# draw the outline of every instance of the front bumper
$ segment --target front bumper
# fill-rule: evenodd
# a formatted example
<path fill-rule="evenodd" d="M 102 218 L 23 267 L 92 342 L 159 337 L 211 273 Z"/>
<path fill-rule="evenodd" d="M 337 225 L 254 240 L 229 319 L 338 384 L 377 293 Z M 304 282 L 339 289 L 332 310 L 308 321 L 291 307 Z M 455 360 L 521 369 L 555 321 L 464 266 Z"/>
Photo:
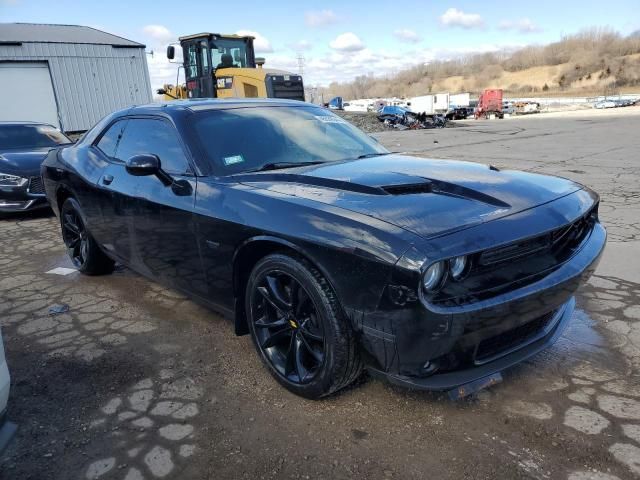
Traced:
<path fill-rule="evenodd" d="M 537 337 L 509 353 L 491 362 L 461 370 L 437 374 L 423 378 L 383 372 L 370 367 L 368 369 L 373 376 L 383 377 L 394 384 L 416 390 L 426 390 L 447 391 L 456 390 L 456 397 L 463 397 L 472 392 L 468 386 L 473 384 L 487 386 L 500 380 L 494 375 L 528 359 L 555 343 L 565 330 L 569 323 L 575 307 L 575 301 L 573 297 L 559 309 L 545 334 Z"/>
<path fill-rule="evenodd" d="M 589 236 L 571 259 L 540 280 L 513 291 L 508 292 L 493 298 L 455 307 L 440 307 L 421 304 L 400 310 L 363 314 L 356 322 L 356 330 L 360 332 L 361 346 L 368 370 L 375 376 L 383 376 L 393 383 L 414 389 L 431 390 L 452 390 L 472 384 L 490 384 L 492 376 L 534 355 L 554 343 L 565 329 L 571 318 L 575 303 L 574 296 L 576 290 L 586 281 L 596 268 L 606 243 L 606 230 L 597 222 Z"/>
<path fill-rule="evenodd" d="M 30 177 L 29 181 L 26 185 L 19 187 L 14 187 L 0 186 L 0 212 L 23 212 L 48 207 L 48 202 L 41 182 L 40 177 Z"/>

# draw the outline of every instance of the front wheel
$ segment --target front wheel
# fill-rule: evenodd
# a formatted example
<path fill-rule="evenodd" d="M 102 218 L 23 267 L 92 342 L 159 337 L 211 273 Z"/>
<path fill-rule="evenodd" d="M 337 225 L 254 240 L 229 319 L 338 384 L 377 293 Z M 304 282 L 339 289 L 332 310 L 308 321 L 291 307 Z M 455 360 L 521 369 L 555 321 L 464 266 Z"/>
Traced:
<path fill-rule="evenodd" d="M 334 292 L 324 277 L 305 260 L 282 254 L 273 254 L 264 258 L 254 267 L 247 284 L 245 300 L 249 327 L 254 344 L 261 358 L 273 376 L 284 386 L 295 394 L 314 399 L 328 395 L 352 383 L 362 372 L 362 363 L 357 351 L 353 332 L 342 312 Z"/>
<path fill-rule="evenodd" d="M 105 255 L 86 228 L 80 212 L 80 207 L 77 201 L 73 198 L 67 198 L 63 204 L 61 209 L 60 216 L 62 235 L 68 254 L 76 268 L 82 273 L 89 275 L 97 275 L 111 273 L 114 269 L 114 261 Z"/>

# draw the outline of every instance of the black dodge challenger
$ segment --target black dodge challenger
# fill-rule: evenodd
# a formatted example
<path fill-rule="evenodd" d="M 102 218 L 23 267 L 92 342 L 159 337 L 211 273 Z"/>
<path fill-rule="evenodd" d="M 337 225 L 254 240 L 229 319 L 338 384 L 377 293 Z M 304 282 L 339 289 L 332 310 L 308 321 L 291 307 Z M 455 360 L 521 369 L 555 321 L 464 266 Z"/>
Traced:
<path fill-rule="evenodd" d="M 41 168 L 47 195 L 61 222 L 63 240 L 76 267 L 85 274 L 111 273 L 115 261 L 188 294 L 234 319 L 236 334 L 249 333 L 264 364 L 280 383 L 296 394 L 311 398 L 323 397 L 354 382 L 363 368 L 392 382 L 417 389 L 446 390 L 458 397 L 500 380 L 500 372 L 551 345 L 565 330 L 574 310 L 574 292 L 594 270 L 605 245 L 606 233 L 598 219 L 598 196 L 589 189 L 565 179 L 513 171 L 472 163 L 426 159 L 394 154 L 330 111 L 302 102 L 252 99 L 186 101 L 128 108 L 104 118 L 75 145 L 50 152 Z"/>
<path fill-rule="evenodd" d="M 0 122 L 0 214 L 7 212 L 22 212 L 48 206 L 40 174 L 40 167 L 49 150 L 72 142 L 56 128 L 47 124 L 31 122 Z"/>

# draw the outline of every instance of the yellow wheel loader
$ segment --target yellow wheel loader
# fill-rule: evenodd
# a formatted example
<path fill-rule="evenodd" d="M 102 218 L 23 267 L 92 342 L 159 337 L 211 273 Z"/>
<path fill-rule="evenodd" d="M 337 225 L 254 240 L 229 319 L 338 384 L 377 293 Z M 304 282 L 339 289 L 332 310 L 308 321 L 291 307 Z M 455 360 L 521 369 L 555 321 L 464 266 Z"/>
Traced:
<path fill-rule="evenodd" d="M 253 42 L 254 36 L 222 35 L 208 32 L 179 38 L 183 56 L 182 61 L 186 83 L 182 85 L 166 85 L 157 92 L 163 95 L 165 100 L 192 98 L 275 98 L 299 100 L 304 101 L 304 90 L 301 76 L 283 71 L 263 68 L 264 59 L 255 57 Z M 171 44 L 167 49 L 167 57 L 172 61 L 176 55 L 176 48 Z"/>

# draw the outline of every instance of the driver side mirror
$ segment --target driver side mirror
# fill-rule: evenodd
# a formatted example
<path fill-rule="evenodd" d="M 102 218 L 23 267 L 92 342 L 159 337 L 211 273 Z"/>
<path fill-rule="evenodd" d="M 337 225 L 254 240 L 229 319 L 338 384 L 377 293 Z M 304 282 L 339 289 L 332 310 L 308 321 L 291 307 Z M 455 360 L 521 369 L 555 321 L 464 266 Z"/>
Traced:
<path fill-rule="evenodd" d="M 169 60 L 173 60 L 175 57 L 175 48 L 173 45 L 169 45 L 167 48 L 167 52 L 166 53 L 167 57 Z"/>
<path fill-rule="evenodd" d="M 155 175 L 165 186 L 169 186 L 173 184 L 173 178 L 168 174 L 162 170 L 160 160 L 157 155 L 149 154 L 140 154 L 132 157 L 127 160 L 125 166 L 126 170 L 130 175 L 137 176 L 146 176 Z"/>

